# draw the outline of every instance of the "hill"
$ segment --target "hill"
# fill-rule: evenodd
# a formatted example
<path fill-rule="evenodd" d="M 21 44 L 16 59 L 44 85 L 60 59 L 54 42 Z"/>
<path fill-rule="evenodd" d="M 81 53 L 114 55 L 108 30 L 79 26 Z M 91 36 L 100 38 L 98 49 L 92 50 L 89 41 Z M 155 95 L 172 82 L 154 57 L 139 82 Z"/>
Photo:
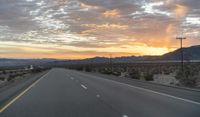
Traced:
<path fill-rule="evenodd" d="M 48 59 L 0 59 L 0 67 L 3 66 L 16 66 L 31 65 L 39 65 L 44 64 L 48 65 L 65 64 L 82 64 L 101 63 L 107 63 L 111 62 L 118 63 L 131 63 L 138 62 L 151 61 L 149 62 L 156 61 L 154 62 L 163 61 L 176 61 L 181 59 L 181 51 L 182 50 L 178 49 L 174 51 L 163 55 L 161 56 L 134 56 L 120 57 L 112 58 L 112 59 L 104 57 L 97 57 L 84 59 L 74 60 L 66 60 Z M 186 48 L 183 48 L 184 58 L 184 60 L 200 60 L 200 45 L 196 46 L 194 46 Z"/>
<path fill-rule="evenodd" d="M 194 46 L 186 48 L 183 48 L 183 52 L 184 60 L 200 60 L 200 45 L 196 46 Z M 181 58 L 181 49 L 178 49 L 174 51 L 163 55 L 163 56 L 160 57 L 161 60 L 180 60 Z"/>

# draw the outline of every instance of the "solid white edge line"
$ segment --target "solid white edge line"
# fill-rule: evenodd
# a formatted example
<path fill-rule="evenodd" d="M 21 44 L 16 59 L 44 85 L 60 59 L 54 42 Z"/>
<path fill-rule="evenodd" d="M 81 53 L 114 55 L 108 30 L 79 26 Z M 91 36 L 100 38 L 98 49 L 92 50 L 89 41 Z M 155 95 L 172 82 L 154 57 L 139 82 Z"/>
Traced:
<path fill-rule="evenodd" d="M 107 79 L 98 77 L 99 76 L 92 76 L 96 78 L 96 79 L 100 79 L 105 80 L 115 83 L 117 83 L 122 85 L 126 85 L 126 86 L 141 90 L 145 90 L 144 91 L 153 93 L 168 97 L 175 99 L 176 99 L 190 103 L 198 105 L 200 105 L 200 102 L 193 101 L 191 100 L 178 97 L 163 93 L 155 91 L 148 89 L 147 89 L 140 87 L 135 86 L 124 83 L 119 82 L 112 80 Z M 88 75 L 86 74 L 82 74 L 86 76 Z"/>
<path fill-rule="evenodd" d="M 122 117 L 129 117 L 127 115 L 123 115 Z"/>
<path fill-rule="evenodd" d="M 130 85 L 123 83 L 119 83 L 122 84 L 126 85 L 130 87 L 131 87 L 142 90 L 153 93 L 157 94 L 168 97 L 180 100 L 191 103 L 195 104 L 200 105 L 200 103 L 198 102 L 187 99 L 182 98 L 174 96 L 168 94 L 162 93 L 148 89 L 147 89 L 140 87 Z"/>

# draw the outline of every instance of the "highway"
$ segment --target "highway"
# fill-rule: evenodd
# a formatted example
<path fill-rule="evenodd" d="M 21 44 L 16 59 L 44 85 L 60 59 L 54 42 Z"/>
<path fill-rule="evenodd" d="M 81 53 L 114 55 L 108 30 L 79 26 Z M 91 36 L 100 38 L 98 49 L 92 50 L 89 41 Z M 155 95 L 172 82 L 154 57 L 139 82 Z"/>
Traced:
<path fill-rule="evenodd" d="M 200 117 L 200 92 L 195 91 L 191 91 L 161 86 L 145 83 L 139 83 L 131 80 L 132 83 L 126 83 L 130 81 L 125 79 L 121 80 L 115 80 L 115 78 L 106 78 L 92 74 L 64 69 L 58 68 L 54 68 L 38 80 L 28 87 L 2 108 L 0 110 L 0 117 Z"/>

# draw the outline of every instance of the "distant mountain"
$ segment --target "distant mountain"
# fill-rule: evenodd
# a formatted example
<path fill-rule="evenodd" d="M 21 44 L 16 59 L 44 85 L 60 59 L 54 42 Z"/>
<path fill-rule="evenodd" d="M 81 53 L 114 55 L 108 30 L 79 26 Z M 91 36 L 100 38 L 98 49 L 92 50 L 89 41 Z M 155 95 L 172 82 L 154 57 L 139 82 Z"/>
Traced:
<path fill-rule="evenodd" d="M 43 64 L 48 65 L 56 65 L 75 64 L 83 64 L 102 63 L 107 63 L 111 62 L 118 63 L 131 63 L 135 62 L 152 61 L 161 61 L 180 60 L 181 56 L 181 51 L 182 50 L 178 49 L 174 51 L 163 55 L 161 56 L 134 56 L 120 57 L 112 58 L 112 59 L 104 57 L 97 57 L 84 59 L 74 60 L 66 60 L 48 59 L 0 59 L 0 67 L 3 66 L 15 66 L 32 65 L 39 65 Z M 200 45 L 196 46 L 194 46 L 186 48 L 183 48 L 184 58 L 186 60 L 200 60 Z"/>
<path fill-rule="evenodd" d="M 98 63 L 109 63 L 111 61 L 115 63 L 132 63 L 138 61 L 136 62 L 151 61 L 169 61 L 173 60 L 176 61 L 181 59 L 181 51 L 182 50 L 178 49 L 174 51 L 163 55 L 161 56 L 135 56 L 119 57 L 113 58 L 111 59 L 103 57 L 88 58 L 88 59 L 75 60 L 65 61 L 65 63 L 76 64 L 81 64 Z M 184 60 L 200 60 L 200 45 L 196 46 L 194 46 L 186 48 L 183 48 L 184 58 Z"/>
<path fill-rule="evenodd" d="M 200 60 L 200 45 L 196 46 L 194 46 L 186 48 L 183 48 L 183 52 L 184 60 Z M 181 58 L 181 49 L 178 49 L 174 51 L 163 55 L 163 56 L 160 57 L 161 60 L 180 60 Z"/>
<path fill-rule="evenodd" d="M 56 59 L 11 59 L 3 58 L 1 59 L 0 60 L 0 67 L 2 67 L 7 66 L 5 67 L 14 66 L 20 66 L 33 65 L 37 65 L 46 63 L 50 62 L 57 61 Z"/>

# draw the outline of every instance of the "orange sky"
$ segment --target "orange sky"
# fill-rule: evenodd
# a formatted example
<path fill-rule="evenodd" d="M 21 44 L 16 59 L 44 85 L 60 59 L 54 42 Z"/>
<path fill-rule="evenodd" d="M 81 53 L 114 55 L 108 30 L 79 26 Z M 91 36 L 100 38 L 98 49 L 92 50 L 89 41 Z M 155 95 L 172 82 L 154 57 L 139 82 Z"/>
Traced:
<path fill-rule="evenodd" d="M 51 0 L 47 3 L 44 1 L 33 1 L 27 0 L 23 2 L 24 6 L 16 6 L 22 2 L 20 1 L 15 1 L 11 4 L 18 4 L 11 8 L 7 0 L 0 5 L 4 14 L 0 14 L 0 58 L 47 58 L 70 59 L 88 58 L 90 57 L 101 56 L 108 57 L 111 53 L 114 57 L 123 56 L 129 56 L 136 55 L 134 56 L 151 55 L 161 55 L 174 50 L 180 47 L 179 40 L 176 40 L 176 36 L 186 36 L 188 40 L 184 40 L 184 46 L 186 47 L 200 44 L 199 36 L 200 34 L 200 16 L 197 11 L 199 11 L 200 2 L 193 0 L 191 2 L 183 0 L 183 1 L 164 0 L 131 2 L 127 0 L 118 1 L 114 0 L 91 0 L 85 1 L 79 0 L 75 1 L 67 0 L 54 0 L 54 2 Z M 52 7 L 56 5 L 56 9 Z"/>

